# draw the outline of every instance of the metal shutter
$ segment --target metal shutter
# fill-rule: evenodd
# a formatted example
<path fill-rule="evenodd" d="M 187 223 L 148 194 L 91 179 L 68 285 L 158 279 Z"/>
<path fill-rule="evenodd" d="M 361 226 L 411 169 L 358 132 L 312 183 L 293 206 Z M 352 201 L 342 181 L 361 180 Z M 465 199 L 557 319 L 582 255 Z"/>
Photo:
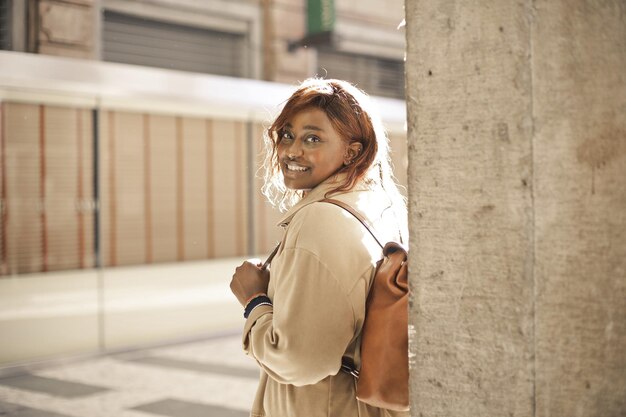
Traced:
<path fill-rule="evenodd" d="M 371 95 L 404 99 L 404 66 L 402 61 L 398 60 L 386 59 L 362 55 L 350 54 L 323 49 L 318 51 L 318 75 L 328 78 L 335 78 L 349 81 Z"/>
<path fill-rule="evenodd" d="M 105 10 L 103 26 L 103 59 L 107 61 L 179 70 L 241 77 L 245 76 L 245 39 L 243 35 L 219 32 L 206 29 L 175 24 L 141 18 Z"/>
<path fill-rule="evenodd" d="M 32 104 L 3 102 L 1 107 L 3 124 L 0 134 L 3 154 L 0 159 L 0 168 L 3 178 L 2 184 L 3 212 L 0 234 L 0 275 L 86 268 L 94 266 L 93 247 L 93 158 L 92 123 L 91 110 Z"/>

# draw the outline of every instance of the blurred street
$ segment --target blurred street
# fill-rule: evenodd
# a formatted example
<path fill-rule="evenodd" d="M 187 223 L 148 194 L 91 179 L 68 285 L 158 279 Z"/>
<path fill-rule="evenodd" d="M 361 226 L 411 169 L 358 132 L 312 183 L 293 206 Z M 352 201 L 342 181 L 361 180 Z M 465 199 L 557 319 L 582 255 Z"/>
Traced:
<path fill-rule="evenodd" d="M 239 334 L 235 331 L 217 334 L 204 340 L 143 350 L 138 350 L 52 365 L 18 376 L 0 377 L 0 417 L 136 417 L 159 416 L 184 417 L 243 417 L 248 415 L 258 380 L 258 369 L 255 363 L 243 354 Z"/>

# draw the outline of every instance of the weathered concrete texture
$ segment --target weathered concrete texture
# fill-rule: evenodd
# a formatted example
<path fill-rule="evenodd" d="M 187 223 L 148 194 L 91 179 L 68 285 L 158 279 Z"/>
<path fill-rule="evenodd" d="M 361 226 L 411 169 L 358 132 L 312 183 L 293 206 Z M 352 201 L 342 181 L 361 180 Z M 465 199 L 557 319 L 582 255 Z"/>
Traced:
<path fill-rule="evenodd" d="M 626 5 L 622 0 L 594 2 L 580 0 L 473 2 L 407 0 L 407 98 L 409 114 L 409 186 L 411 241 L 411 381 L 412 415 L 419 416 L 626 416 L 626 127 Z"/>
<path fill-rule="evenodd" d="M 623 0 L 603 1 L 560 0 L 536 2 L 535 21 L 532 32 L 533 104 L 535 125 L 534 152 L 535 223 L 536 245 L 535 260 L 536 302 L 536 396 L 537 416 L 626 416 L 626 4 Z"/>
<path fill-rule="evenodd" d="M 515 1 L 462 3 L 451 1 L 407 1 L 407 99 L 409 108 L 409 180 L 411 235 L 410 271 L 413 294 L 411 322 L 416 332 L 411 342 L 412 362 L 412 413 L 416 416 L 527 416 L 532 414 L 533 297 L 532 254 L 533 239 L 531 182 L 532 158 L 530 51 L 530 10 Z"/>

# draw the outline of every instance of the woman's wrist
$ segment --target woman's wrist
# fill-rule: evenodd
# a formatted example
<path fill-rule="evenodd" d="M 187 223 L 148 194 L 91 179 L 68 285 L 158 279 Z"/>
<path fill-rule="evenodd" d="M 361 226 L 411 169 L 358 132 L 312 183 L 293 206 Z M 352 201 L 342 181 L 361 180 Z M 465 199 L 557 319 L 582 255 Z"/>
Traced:
<path fill-rule="evenodd" d="M 253 296 L 248 297 L 244 304 L 244 308 L 254 299 L 259 296 L 263 296 L 261 295 L 267 296 L 267 293 L 265 292 L 258 292 L 252 295 Z"/>
<path fill-rule="evenodd" d="M 244 311 L 244 318 L 248 318 L 251 312 L 257 307 L 264 305 L 272 306 L 272 303 L 269 297 L 264 293 L 255 296 L 247 302 Z"/>

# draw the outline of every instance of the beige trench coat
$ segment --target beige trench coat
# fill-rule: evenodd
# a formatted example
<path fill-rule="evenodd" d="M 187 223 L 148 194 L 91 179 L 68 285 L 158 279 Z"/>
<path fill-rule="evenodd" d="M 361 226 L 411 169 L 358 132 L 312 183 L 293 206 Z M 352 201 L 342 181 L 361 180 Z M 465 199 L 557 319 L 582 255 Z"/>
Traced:
<path fill-rule="evenodd" d="M 253 310 L 245 323 L 243 335 L 243 349 L 261 366 L 261 378 L 250 416 L 293 417 L 339 417 L 408 416 L 408 413 L 398 413 L 367 406 L 356 399 L 355 391 L 356 383 L 352 376 L 340 371 L 342 356 L 352 357 L 356 365 L 360 366 L 359 348 L 367 295 L 376 262 L 381 256 L 381 249 L 364 227 L 346 211 L 332 204 L 319 202 L 335 184 L 331 178 L 312 190 L 282 217 L 280 225 L 285 228 L 285 234 L 279 251 L 271 264 L 268 294 L 274 306 L 260 306 Z M 399 227 L 388 196 L 380 187 L 372 189 L 357 186 L 351 191 L 329 196 L 347 203 L 364 215 L 378 232 L 379 239 L 397 240 Z"/>

